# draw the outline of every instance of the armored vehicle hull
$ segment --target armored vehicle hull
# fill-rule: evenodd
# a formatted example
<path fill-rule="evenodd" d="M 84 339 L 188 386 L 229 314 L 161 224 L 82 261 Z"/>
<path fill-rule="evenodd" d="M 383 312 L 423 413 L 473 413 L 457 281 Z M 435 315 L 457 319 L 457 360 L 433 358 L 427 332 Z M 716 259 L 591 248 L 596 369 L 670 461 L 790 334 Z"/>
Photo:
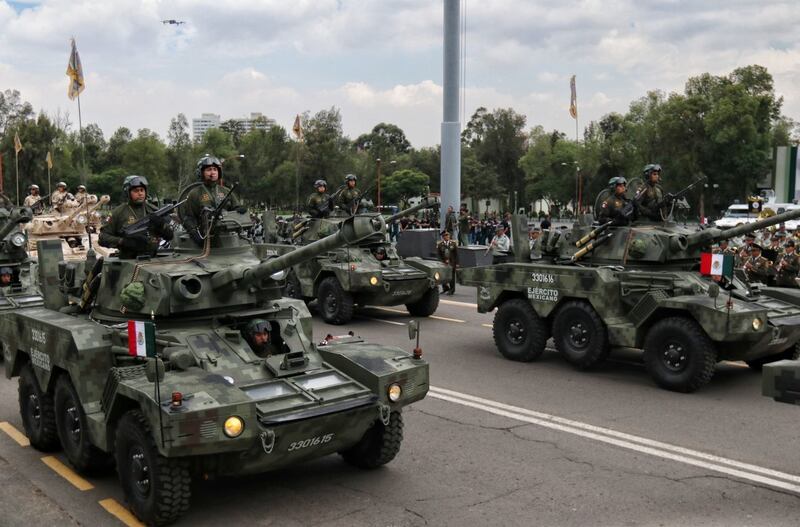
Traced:
<path fill-rule="evenodd" d="M 101 222 L 100 215 L 96 209 L 105 204 L 111 199 L 105 194 L 98 200 L 96 196 L 90 195 L 89 206 L 65 208 L 63 212 L 52 210 L 44 214 L 35 215 L 25 228 L 28 239 L 28 251 L 32 259 L 38 259 L 37 246 L 37 241 L 59 239 L 62 244 L 62 251 L 65 259 L 77 261 L 86 259 L 90 243 L 94 250 L 101 256 L 109 256 L 112 251 L 99 246 L 96 232 L 87 233 L 87 227 L 94 231 L 100 230 Z"/>

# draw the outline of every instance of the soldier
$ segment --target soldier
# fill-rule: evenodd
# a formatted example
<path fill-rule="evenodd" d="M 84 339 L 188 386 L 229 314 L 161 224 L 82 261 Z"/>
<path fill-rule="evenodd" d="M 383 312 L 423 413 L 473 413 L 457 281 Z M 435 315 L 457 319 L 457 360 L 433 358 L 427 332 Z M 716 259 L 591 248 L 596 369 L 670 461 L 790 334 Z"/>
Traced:
<path fill-rule="evenodd" d="M 357 177 L 353 174 L 347 174 L 345 177 L 345 187 L 338 195 L 336 199 L 336 203 L 341 209 L 349 214 L 355 214 L 358 212 L 358 208 L 361 198 L 361 192 L 356 188 L 357 182 Z"/>
<path fill-rule="evenodd" d="M 387 253 L 385 247 L 381 246 L 379 246 L 372 251 L 375 258 L 379 261 L 383 261 L 387 259 Z"/>
<path fill-rule="evenodd" d="M 73 199 L 77 202 L 78 206 L 85 206 L 88 198 L 87 188 L 83 185 L 79 185 L 77 188 L 77 191 Z"/>
<path fill-rule="evenodd" d="M 327 182 L 321 179 L 314 182 L 315 191 L 309 197 L 307 201 L 307 207 L 312 218 L 325 218 L 329 216 L 334 206 L 333 199 L 330 195 L 327 194 Z"/>
<path fill-rule="evenodd" d="M 51 206 L 56 210 L 60 212 L 62 208 L 67 202 L 68 200 L 72 200 L 74 199 L 73 195 L 67 192 L 67 186 L 65 182 L 62 181 L 57 183 L 56 191 L 52 193 L 50 201 Z"/>
<path fill-rule="evenodd" d="M 605 223 L 609 221 L 613 221 L 615 225 L 627 225 L 633 220 L 634 212 L 631 201 L 625 196 L 627 181 L 624 177 L 619 176 L 611 178 L 608 185 L 613 194 L 605 199 L 598 214 L 598 218 L 601 223 Z"/>
<path fill-rule="evenodd" d="M 739 267 L 743 266 L 748 259 L 750 255 L 752 246 L 755 242 L 755 236 L 752 232 L 745 234 L 744 243 L 740 250 L 738 251 L 736 261 L 736 266 Z"/>
<path fill-rule="evenodd" d="M 506 228 L 501 225 L 503 224 L 498 224 L 496 228 L 496 234 L 490 243 L 489 247 L 492 251 L 493 259 L 492 264 L 506 263 L 509 251 L 510 251 L 510 240 L 505 232 Z"/>
<path fill-rule="evenodd" d="M 9 267 L 3 266 L 5 267 L 0 268 L 0 288 L 4 289 L 8 287 L 12 284 L 13 278 L 13 270 Z"/>
<path fill-rule="evenodd" d="M 454 236 L 457 223 L 457 219 L 452 205 L 449 205 L 447 211 L 445 221 L 444 230 L 450 233 L 451 237 Z"/>
<path fill-rule="evenodd" d="M 663 220 L 662 211 L 664 204 L 664 194 L 663 189 L 660 183 L 661 167 L 657 164 L 648 164 L 643 171 L 643 176 L 646 182 L 640 192 L 639 210 L 645 218 L 655 221 L 659 221 Z"/>
<path fill-rule="evenodd" d="M 23 204 L 25 207 L 29 207 L 33 209 L 35 213 L 40 214 L 43 208 L 41 203 L 42 197 L 39 193 L 39 186 L 35 184 L 31 184 L 29 188 L 29 195 L 25 199 Z"/>
<path fill-rule="evenodd" d="M 770 240 L 769 247 L 763 251 L 764 256 L 768 258 L 775 265 L 782 257 L 784 250 L 783 243 L 785 240 L 785 235 L 783 235 L 778 231 L 771 236 Z"/>
<path fill-rule="evenodd" d="M 790 239 L 785 243 L 785 251 L 778 262 L 776 269 L 776 285 L 784 287 L 798 288 L 797 279 L 800 269 L 800 257 L 795 251 L 795 241 Z"/>
<path fill-rule="evenodd" d="M 540 260 L 542 257 L 540 236 L 541 232 L 538 228 L 534 228 L 529 231 L 529 253 L 531 261 Z"/>
<path fill-rule="evenodd" d="M 155 207 L 146 202 L 148 185 L 146 178 L 136 175 L 126 177 L 123 186 L 123 193 L 127 198 L 127 203 L 121 204 L 112 211 L 108 222 L 100 229 L 99 244 L 104 247 L 119 249 L 119 258 L 126 259 L 134 259 L 140 256 L 153 256 L 156 252 L 161 239 L 171 240 L 173 236 L 173 230 L 167 217 L 152 216 L 148 233 L 125 237 L 123 229 L 155 211 Z"/>
<path fill-rule="evenodd" d="M 760 282 L 766 284 L 769 278 L 771 266 L 771 262 L 762 256 L 761 255 L 762 248 L 759 244 L 753 243 L 751 247 L 751 253 L 749 257 L 745 262 L 743 267 L 747 278 L 749 282 Z"/>
<path fill-rule="evenodd" d="M 455 291 L 456 277 L 456 271 L 458 256 L 457 248 L 459 243 L 451 239 L 451 234 L 447 231 L 441 231 L 441 239 L 437 244 L 437 250 L 440 260 L 445 264 L 450 266 L 452 271 L 449 283 L 442 283 L 443 292 L 449 295 L 453 295 Z"/>
<path fill-rule="evenodd" d="M 230 189 L 220 184 L 222 176 L 222 163 L 214 156 L 205 156 L 198 161 L 196 168 L 195 175 L 202 184 L 196 187 L 188 193 L 186 201 L 181 207 L 181 215 L 184 228 L 194 242 L 200 246 L 204 245 L 205 237 L 208 231 L 207 218 L 207 212 L 216 209 L 230 193 Z M 240 213 L 246 213 L 246 208 L 241 206 L 235 195 L 231 195 L 226 203 L 225 210 L 235 210 Z"/>
<path fill-rule="evenodd" d="M 469 245 L 470 216 L 466 204 L 462 204 L 460 208 L 458 219 L 458 244 L 462 246 L 466 246 Z"/>
<path fill-rule="evenodd" d="M 279 347 L 272 343 L 271 332 L 271 327 L 268 321 L 261 319 L 252 319 L 245 327 L 243 331 L 243 336 L 255 354 L 262 359 L 280 353 Z"/>

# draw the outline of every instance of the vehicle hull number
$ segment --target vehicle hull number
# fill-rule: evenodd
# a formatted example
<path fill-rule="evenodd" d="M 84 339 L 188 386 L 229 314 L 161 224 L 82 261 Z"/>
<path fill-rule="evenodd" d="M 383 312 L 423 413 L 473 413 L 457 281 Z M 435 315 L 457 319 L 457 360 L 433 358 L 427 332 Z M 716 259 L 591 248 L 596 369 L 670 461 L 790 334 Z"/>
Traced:
<path fill-rule="evenodd" d="M 295 442 L 291 442 L 287 450 L 289 452 L 303 449 L 328 443 L 333 439 L 335 434 L 331 433 L 319 436 Z"/>
<path fill-rule="evenodd" d="M 553 274 L 546 273 L 533 272 L 531 275 L 531 280 L 534 282 L 549 284 L 555 283 L 555 278 Z"/>

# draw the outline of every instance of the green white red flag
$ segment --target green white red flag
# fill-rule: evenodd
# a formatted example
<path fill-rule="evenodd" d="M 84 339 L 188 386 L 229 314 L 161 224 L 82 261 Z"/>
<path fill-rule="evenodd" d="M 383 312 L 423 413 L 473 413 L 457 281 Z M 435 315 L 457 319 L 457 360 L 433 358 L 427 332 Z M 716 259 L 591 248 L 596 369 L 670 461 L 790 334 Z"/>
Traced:
<path fill-rule="evenodd" d="M 153 322 L 128 320 L 128 333 L 129 355 L 141 357 L 156 357 L 155 326 Z"/>
<path fill-rule="evenodd" d="M 734 261 L 734 256 L 729 254 L 715 253 L 702 253 L 700 269 L 701 274 L 711 276 L 724 276 L 730 278 L 733 276 Z"/>

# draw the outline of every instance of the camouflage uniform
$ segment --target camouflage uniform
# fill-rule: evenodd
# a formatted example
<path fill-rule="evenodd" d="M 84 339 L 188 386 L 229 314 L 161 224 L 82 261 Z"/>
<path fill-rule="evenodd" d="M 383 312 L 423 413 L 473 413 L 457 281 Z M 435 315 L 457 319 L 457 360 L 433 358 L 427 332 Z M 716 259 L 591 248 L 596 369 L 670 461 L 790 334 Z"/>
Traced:
<path fill-rule="evenodd" d="M 309 197 L 307 201 L 308 213 L 314 218 L 324 218 L 329 216 L 333 207 L 332 198 L 327 192 L 321 193 L 314 191 Z"/>
<path fill-rule="evenodd" d="M 458 223 L 458 227 L 459 231 L 458 238 L 458 243 L 463 246 L 469 245 L 469 239 L 470 219 L 468 211 L 463 209 L 459 212 Z"/>
<path fill-rule="evenodd" d="M 623 214 L 624 209 L 632 202 L 623 195 L 618 196 L 614 195 L 610 196 L 604 200 L 598 213 L 598 218 L 601 223 L 605 223 L 613 219 L 617 225 L 625 225 L 629 223 L 630 219 L 626 218 Z"/>
<path fill-rule="evenodd" d="M 74 200 L 73 195 L 66 191 L 67 190 L 61 191 L 57 190 L 52 193 L 50 201 L 51 206 L 56 210 L 60 210 L 62 206 L 69 200 Z"/>
<path fill-rule="evenodd" d="M 649 181 L 645 183 L 643 193 L 639 205 L 639 209 L 645 218 L 655 221 L 660 221 L 663 219 L 661 213 L 664 200 L 664 194 L 663 189 L 659 183 L 654 184 Z"/>
<path fill-rule="evenodd" d="M 771 263 L 767 258 L 760 256 L 751 256 L 746 260 L 744 265 L 745 271 L 748 281 L 753 282 L 760 282 L 766 284 L 769 278 Z"/>
<path fill-rule="evenodd" d="M 151 233 L 146 236 L 142 236 L 139 246 L 135 248 L 127 245 L 124 238 L 123 229 L 156 210 L 150 203 L 135 204 L 130 202 L 115 208 L 110 215 L 108 223 L 101 228 L 99 236 L 99 244 L 104 247 L 115 248 L 119 249 L 119 258 L 128 259 L 134 259 L 140 256 L 151 256 L 155 255 L 160 239 L 171 239 L 173 235 L 172 229 L 167 222 L 156 234 Z"/>
<path fill-rule="evenodd" d="M 455 291 L 456 277 L 456 271 L 458 256 L 457 248 L 459 244 L 454 240 L 450 239 L 449 241 L 441 240 L 437 242 L 437 250 L 440 260 L 444 263 L 452 267 L 452 271 L 451 278 L 448 284 L 443 284 L 443 290 L 452 295 Z"/>
<path fill-rule="evenodd" d="M 448 212 L 445 217 L 445 221 L 444 230 L 450 233 L 451 237 L 454 236 L 457 224 L 457 220 L 455 212 Z"/>
<path fill-rule="evenodd" d="M 336 199 L 336 203 L 341 209 L 349 214 L 355 214 L 358 210 L 358 206 L 361 199 L 361 191 L 355 187 L 351 188 L 348 187 L 342 190 L 338 195 Z"/>
<path fill-rule="evenodd" d="M 798 286 L 796 279 L 800 270 L 800 255 L 793 251 L 792 253 L 784 253 L 779 260 L 776 269 L 777 273 L 776 280 L 776 285 L 783 287 L 788 287 L 797 288 Z"/>
<path fill-rule="evenodd" d="M 181 206 L 181 214 L 183 225 L 187 232 L 196 231 L 200 229 L 205 230 L 203 212 L 205 208 L 215 209 L 230 192 L 230 189 L 215 182 L 207 184 L 199 185 L 189 192 L 186 202 Z M 231 195 L 225 207 L 225 210 L 234 210 L 240 207 L 240 203 L 235 195 Z"/>
<path fill-rule="evenodd" d="M 26 196 L 26 197 L 23 204 L 25 207 L 32 207 L 42 200 L 43 199 L 41 195 L 32 195 L 33 194 Z"/>

